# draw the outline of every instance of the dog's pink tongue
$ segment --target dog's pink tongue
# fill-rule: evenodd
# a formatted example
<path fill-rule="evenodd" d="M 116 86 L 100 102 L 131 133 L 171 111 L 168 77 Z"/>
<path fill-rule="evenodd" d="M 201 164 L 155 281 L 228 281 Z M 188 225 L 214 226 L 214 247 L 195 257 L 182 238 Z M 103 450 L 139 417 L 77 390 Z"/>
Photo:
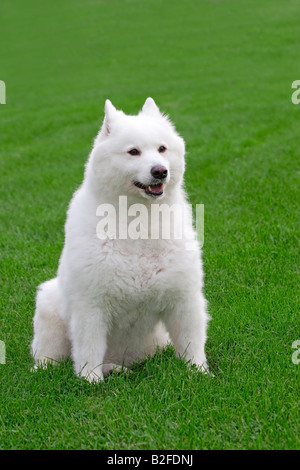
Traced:
<path fill-rule="evenodd" d="M 156 193 L 160 193 L 163 189 L 163 184 L 158 184 L 160 185 L 150 185 L 151 192 Z"/>

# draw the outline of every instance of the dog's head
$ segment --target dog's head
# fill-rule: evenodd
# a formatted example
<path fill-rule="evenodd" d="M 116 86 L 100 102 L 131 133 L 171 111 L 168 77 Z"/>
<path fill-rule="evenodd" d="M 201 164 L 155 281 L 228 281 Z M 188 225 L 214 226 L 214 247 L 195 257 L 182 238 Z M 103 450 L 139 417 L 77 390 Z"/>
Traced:
<path fill-rule="evenodd" d="M 164 115 L 160 111 L 152 98 L 148 98 L 138 115 L 127 115 L 115 108 L 108 99 L 105 104 L 105 118 L 101 129 L 95 141 L 93 152 L 93 172 L 100 179 L 99 184 L 108 184 L 117 190 L 118 194 L 133 193 L 149 199 L 161 199 L 169 189 L 181 183 L 184 171 L 184 157 L 185 147 L 183 139 L 178 135 L 169 119 Z"/>

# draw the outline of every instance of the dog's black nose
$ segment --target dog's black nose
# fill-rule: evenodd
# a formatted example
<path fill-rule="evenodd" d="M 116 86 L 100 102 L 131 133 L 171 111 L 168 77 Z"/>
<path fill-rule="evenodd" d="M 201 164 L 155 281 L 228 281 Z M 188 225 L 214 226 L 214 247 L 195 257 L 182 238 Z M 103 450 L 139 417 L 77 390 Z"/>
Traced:
<path fill-rule="evenodd" d="M 159 179 L 164 179 L 167 177 L 168 173 L 168 169 L 162 166 L 153 166 L 151 170 L 151 174 L 154 178 Z"/>

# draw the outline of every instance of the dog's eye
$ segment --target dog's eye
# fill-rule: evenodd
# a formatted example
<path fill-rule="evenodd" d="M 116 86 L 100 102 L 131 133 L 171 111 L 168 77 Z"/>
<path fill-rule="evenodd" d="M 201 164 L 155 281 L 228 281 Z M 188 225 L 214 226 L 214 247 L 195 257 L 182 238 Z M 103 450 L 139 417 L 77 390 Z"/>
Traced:
<path fill-rule="evenodd" d="M 128 153 L 133 156 L 139 156 L 141 153 L 138 149 L 134 148 L 130 150 L 129 149 Z"/>
<path fill-rule="evenodd" d="M 159 153 L 163 153 L 167 150 L 165 146 L 164 147 L 163 145 L 159 147 L 158 150 Z"/>

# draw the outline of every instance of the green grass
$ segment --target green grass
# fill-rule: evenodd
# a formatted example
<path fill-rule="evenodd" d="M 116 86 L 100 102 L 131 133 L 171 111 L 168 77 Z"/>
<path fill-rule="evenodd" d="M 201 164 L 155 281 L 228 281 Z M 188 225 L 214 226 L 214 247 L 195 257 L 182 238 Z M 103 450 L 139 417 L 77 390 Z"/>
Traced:
<path fill-rule="evenodd" d="M 292 362 L 292 342 L 300 338 L 297 270 L 299 263 L 298 239 L 299 229 L 299 130 L 300 106 L 291 104 L 292 82 L 299 78 L 299 0 L 279 2 L 268 0 L 171 0 L 54 1 L 50 2 L 2 0 L 0 8 L 0 79 L 7 83 L 7 105 L 0 105 L 0 222 L 1 295 L 0 338 L 6 345 L 6 364 L 0 364 L 0 449 L 299 449 L 299 366 Z M 70 361 L 32 375 L 29 348 L 32 337 L 32 321 L 36 286 L 55 275 L 63 241 L 63 226 L 70 197 L 82 180 L 84 164 L 103 116 L 104 100 L 109 97 L 115 105 L 128 113 L 137 113 L 147 96 L 153 96 L 163 111 L 168 112 L 187 143 L 186 187 L 192 204 L 205 203 L 205 241 L 203 249 L 206 277 L 205 290 L 212 318 L 207 345 L 208 360 L 216 377 L 209 377 L 187 370 L 170 349 L 134 367 L 130 374 L 112 375 L 99 385 L 90 385 L 74 375 Z"/>

